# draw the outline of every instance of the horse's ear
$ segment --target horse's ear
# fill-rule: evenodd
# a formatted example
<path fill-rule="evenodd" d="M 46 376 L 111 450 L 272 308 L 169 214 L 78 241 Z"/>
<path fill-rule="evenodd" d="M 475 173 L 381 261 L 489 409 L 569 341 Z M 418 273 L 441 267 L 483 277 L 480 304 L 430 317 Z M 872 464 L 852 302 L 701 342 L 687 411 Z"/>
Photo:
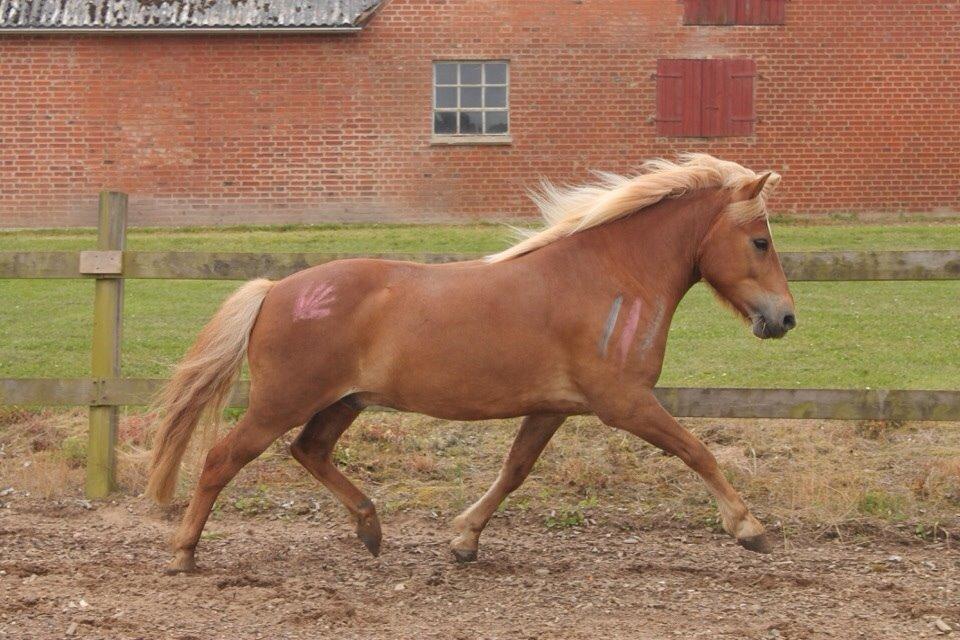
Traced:
<path fill-rule="evenodd" d="M 771 173 L 766 173 L 753 183 L 750 188 L 748 200 L 752 200 L 758 197 L 762 193 L 764 186 L 770 178 Z"/>
<path fill-rule="evenodd" d="M 781 177 L 778 173 L 772 172 L 768 172 L 759 178 L 750 188 L 750 193 L 749 200 L 755 199 L 762 194 L 769 196 L 780 182 Z"/>

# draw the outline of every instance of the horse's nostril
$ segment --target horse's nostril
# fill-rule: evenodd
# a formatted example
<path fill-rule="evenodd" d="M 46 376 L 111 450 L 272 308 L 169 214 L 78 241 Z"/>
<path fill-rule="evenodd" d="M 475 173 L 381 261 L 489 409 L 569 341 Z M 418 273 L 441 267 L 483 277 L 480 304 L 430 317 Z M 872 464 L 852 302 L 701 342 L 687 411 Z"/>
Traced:
<path fill-rule="evenodd" d="M 796 327 L 796 317 L 792 314 L 788 314 L 783 317 L 782 323 L 785 329 L 790 330 Z"/>

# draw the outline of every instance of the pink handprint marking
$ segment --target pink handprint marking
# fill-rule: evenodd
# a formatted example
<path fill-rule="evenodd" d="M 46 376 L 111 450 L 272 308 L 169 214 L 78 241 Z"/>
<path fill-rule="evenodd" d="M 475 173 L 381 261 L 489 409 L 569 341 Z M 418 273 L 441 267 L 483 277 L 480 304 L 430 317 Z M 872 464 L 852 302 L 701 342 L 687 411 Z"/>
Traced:
<path fill-rule="evenodd" d="M 318 319 L 326 317 L 330 315 L 332 311 L 332 306 L 335 301 L 334 290 L 333 285 L 321 283 L 310 289 L 305 290 L 298 298 L 294 310 L 294 319 L 299 320 Z"/>

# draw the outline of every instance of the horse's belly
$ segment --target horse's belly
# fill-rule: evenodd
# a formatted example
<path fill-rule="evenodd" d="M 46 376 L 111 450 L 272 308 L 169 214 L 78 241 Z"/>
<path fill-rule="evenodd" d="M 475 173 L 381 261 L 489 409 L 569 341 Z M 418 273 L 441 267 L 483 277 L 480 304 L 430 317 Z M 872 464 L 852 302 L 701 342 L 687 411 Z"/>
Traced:
<path fill-rule="evenodd" d="M 363 368 L 361 389 L 369 390 L 372 403 L 447 419 L 481 419 L 509 417 L 539 413 L 582 413 L 586 411 L 585 400 L 569 379 L 560 363 L 548 349 L 522 349 L 523 353 L 504 353 L 502 345 L 488 344 L 479 350 L 468 340 L 439 350 L 436 343 L 420 343 L 408 353 L 403 352 L 383 360 L 389 365 L 381 367 Z"/>
<path fill-rule="evenodd" d="M 388 407 L 403 411 L 418 413 L 442 419 L 459 420 L 477 420 L 507 418 L 538 414 L 557 414 L 570 415 L 587 413 L 589 410 L 583 398 L 576 393 L 541 393 L 527 397 L 513 393 L 506 396 L 473 392 L 459 395 L 451 395 L 441 390 L 422 389 L 420 393 L 402 394 L 365 393 L 359 394 L 364 405 L 372 405 Z"/>

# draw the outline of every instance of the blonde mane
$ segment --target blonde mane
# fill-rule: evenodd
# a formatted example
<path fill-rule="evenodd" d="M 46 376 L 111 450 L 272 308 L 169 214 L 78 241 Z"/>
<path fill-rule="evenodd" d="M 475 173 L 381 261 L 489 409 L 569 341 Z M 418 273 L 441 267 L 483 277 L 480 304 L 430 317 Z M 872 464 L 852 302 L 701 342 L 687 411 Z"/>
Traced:
<path fill-rule="evenodd" d="M 598 182 L 574 187 L 558 187 L 546 181 L 541 184 L 540 190 L 530 194 L 547 225 L 540 231 L 519 231 L 523 239 L 506 250 L 487 257 L 487 262 L 501 262 L 527 253 L 575 233 L 613 221 L 657 203 L 666 198 L 677 197 L 695 190 L 712 187 L 741 188 L 759 179 L 760 175 L 734 162 L 721 160 L 707 154 L 686 154 L 681 156 L 679 162 L 657 159 L 644 162 L 641 173 L 633 176 L 597 172 Z M 753 219 L 766 215 L 765 201 L 780 180 L 779 174 L 771 173 L 759 197 L 749 201 L 735 203 L 727 207 L 726 212 L 743 220 Z"/>

